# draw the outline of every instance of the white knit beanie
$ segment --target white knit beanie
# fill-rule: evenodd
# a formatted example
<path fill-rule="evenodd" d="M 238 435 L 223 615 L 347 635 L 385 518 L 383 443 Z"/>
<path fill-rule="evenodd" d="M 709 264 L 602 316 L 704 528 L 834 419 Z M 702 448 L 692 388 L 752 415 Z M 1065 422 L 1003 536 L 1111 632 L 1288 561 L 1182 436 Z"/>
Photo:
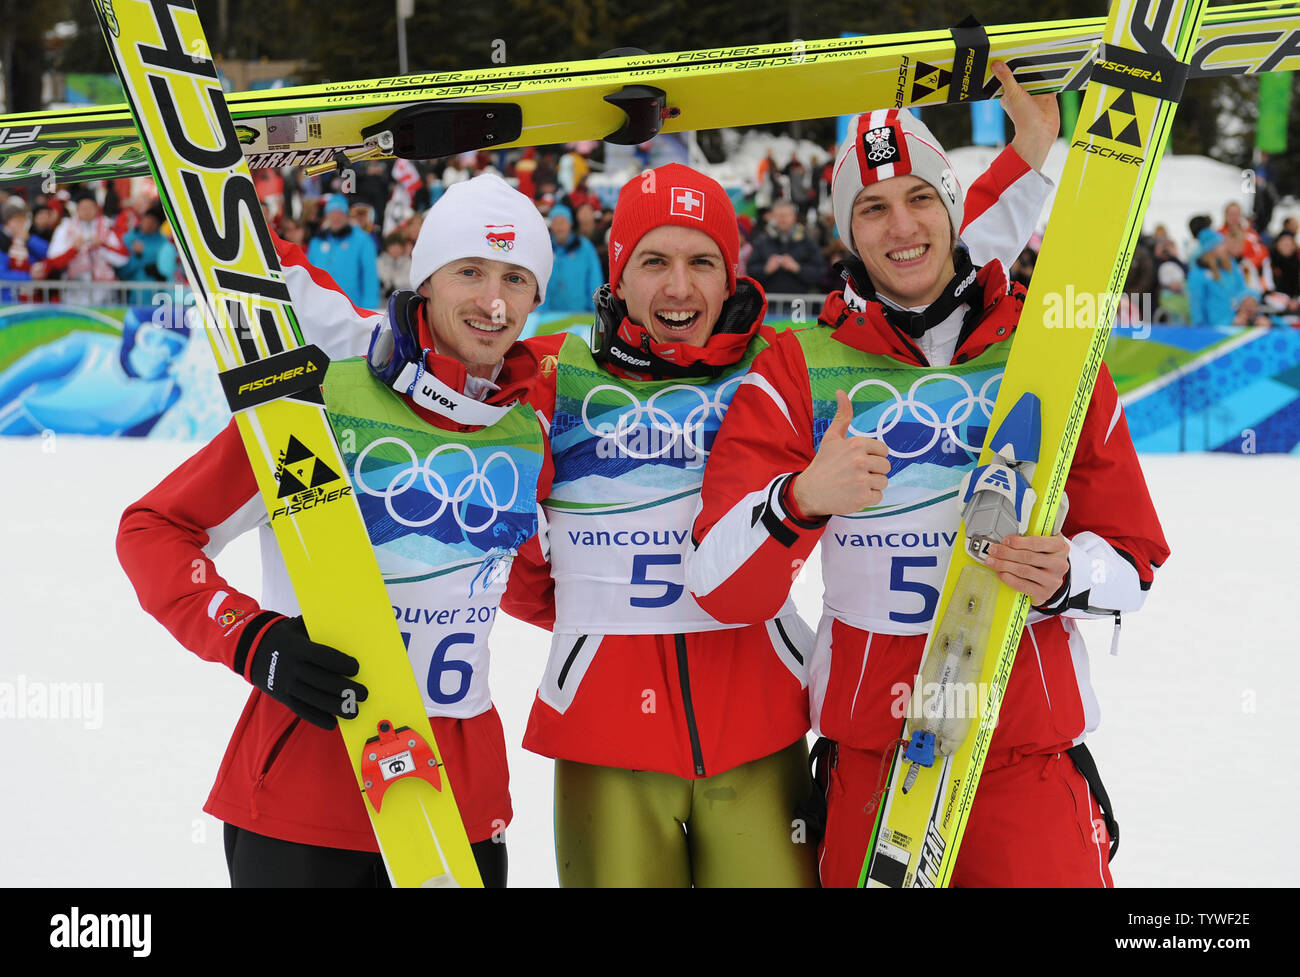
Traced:
<path fill-rule="evenodd" d="M 536 276 L 540 300 L 544 301 L 553 263 L 552 243 L 545 221 L 531 200 L 493 173 L 482 175 L 450 185 L 435 204 L 427 211 L 411 256 L 411 287 L 416 290 L 437 270 L 450 262 L 470 256 L 511 263 L 527 269 Z"/>
<path fill-rule="evenodd" d="M 959 238 L 964 206 L 963 191 L 941 146 L 927 127 L 906 109 L 889 109 L 864 113 L 851 120 L 848 136 L 839 148 L 832 177 L 832 203 L 840 239 L 855 256 L 860 257 L 852 241 L 852 213 L 855 200 L 863 187 L 895 177 L 911 174 L 934 186 L 950 217 L 955 241 Z"/>

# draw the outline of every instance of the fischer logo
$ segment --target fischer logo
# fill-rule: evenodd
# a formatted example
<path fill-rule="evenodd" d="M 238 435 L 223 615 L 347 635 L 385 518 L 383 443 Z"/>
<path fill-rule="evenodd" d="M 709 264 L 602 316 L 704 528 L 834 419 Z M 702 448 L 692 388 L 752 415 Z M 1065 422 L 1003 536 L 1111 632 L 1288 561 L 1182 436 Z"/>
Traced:
<path fill-rule="evenodd" d="M 1094 67 L 1132 76 L 1136 78 L 1148 80 L 1153 83 L 1158 84 L 1164 83 L 1162 77 L 1158 70 L 1154 72 L 1118 62 L 1106 60 L 1098 60 Z"/>
<path fill-rule="evenodd" d="M 1105 146 L 1099 146 L 1093 143 L 1082 140 L 1075 140 L 1071 148 L 1081 148 L 1090 154 L 1094 154 L 1102 158 L 1111 159 L 1120 163 L 1128 163 L 1139 166 L 1145 161 L 1143 156 L 1117 151 Z"/>
<path fill-rule="evenodd" d="M 496 250 L 510 252 L 515 244 L 515 224 L 505 225 L 485 225 L 485 238 L 490 247 Z"/>
<path fill-rule="evenodd" d="M 704 198 L 702 194 L 690 188 L 682 187 L 672 187 L 671 193 L 670 216 L 686 216 L 703 222 Z"/>
<path fill-rule="evenodd" d="M 946 848 L 944 840 L 932 823 L 927 828 L 914 879 L 914 886 L 919 887 L 935 888 L 938 884 L 938 867 Z"/>
<path fill-rule="evenodd" d="M 239 394 L 260 389 L 288 381 L 300 375 L 317 372 L 317 368 L 311 363 L 304 367 L 298 367 L 273 375 L 256 379 L 241 385 L 238 389 Z"/>
<path fill-rule="evenodd" d="M 285 503 L 270 514 L 272 521 L 283 516 L 295 514 L 351 495 L 352 489 L 350 484 L 328 490 L 324 487 L 341 480 L 341 476 L 317 457 L 296 437 L 291 435 L 287 446 L 281 453 L 276 473 L 279 484 L 278 498 Z"/>
<path fill-rule="evenodd" d="M 610 355 L 630 365 L 640 367 L 647 367 L 651 365 L 651 361 L 638 359 L 627 353 L 617 346 L 611 346 L 609 351 Z"/>

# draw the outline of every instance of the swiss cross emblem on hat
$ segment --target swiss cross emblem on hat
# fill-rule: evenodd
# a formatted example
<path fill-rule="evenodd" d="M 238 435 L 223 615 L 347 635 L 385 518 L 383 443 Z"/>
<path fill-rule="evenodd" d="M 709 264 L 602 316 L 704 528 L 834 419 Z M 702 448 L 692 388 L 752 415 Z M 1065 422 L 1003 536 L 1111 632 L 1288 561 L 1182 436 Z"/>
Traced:
<path fill-rule="evenodd" d="M 697 190 L 687 187 L 672 187 L 670 193 L 670 216 L 687 216 L 703 222 L 703 216 L 705 200 L 703 194 Z"/>
<path fill-rule="evenodd" d="M 893 124 L 865 130 L 862 135 L 862 154 L 869 167 L 873 169 L 899 161 L 900 156 L 897 138 L 897 131 Z"/>

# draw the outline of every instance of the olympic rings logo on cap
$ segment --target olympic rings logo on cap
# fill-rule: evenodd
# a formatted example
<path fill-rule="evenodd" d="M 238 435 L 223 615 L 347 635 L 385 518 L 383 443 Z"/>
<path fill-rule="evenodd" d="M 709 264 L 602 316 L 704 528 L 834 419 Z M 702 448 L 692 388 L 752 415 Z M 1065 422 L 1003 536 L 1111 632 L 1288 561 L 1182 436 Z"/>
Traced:
<path fill-rule="evenodd" d="M 852 422 L 847 430 L 853 435 L 874 438 L 885 443 L 891 455 L 902 458 L 913 458 L 924 454 L 933 448 L 944 434 L 955 445 L 977 456 L 982 446 L 967 443 L 958 433 L 960 427 L 968 421 L 978 405 L 985 422 L 991 420 L 994 404 L 1003 374 L 999 372 L 988 378 L 977 394 L 962 377 L 948 373 L 937 373 L 921 376 L 911 385 L 905 398 L 889 382 L 871 377 L 856 384 L 848 393 L 851 403 L 858 391 L 868 387 L 879 387 L 891 394 L 893 399 L 881 414 L 874 429 L 870 431 L 859 430 Z M 933 406 L 917 398 L 917 391 L 927 382 L 954 382 L 965 395 L 955 402 L 942 420 Z M 910 451 L 890 445 L 887 436 L 903 419 L 930 429 L 933 435 L 925 445 Z"/>
<path fill-rule="evenodd" d="M 354 464 L 354 475 L 357 486 L 364 494 L 384 499 L 386 511 L 395 522 L 412 529 L 421 528 L 436 522 L 450 505 L 457 523 L 466 534 L 482 532 L 492 525 L 501 513 L 510 510 L 517 500 L 521 477 L 514 461 L 505 451 L 495 451 L 485 459 L 480 470 L 477 457 L 471 449 L 462 444 L 444 444 L 437 447 L 421 462 L 409 444 L 396 437 L 383 437 L 368 444 L 358 456 Z M 393 476 L 385 488 L 377 489 L 367 485 L 362 475 L 362 464 L 373 449 L 389 443 L 401 446 L 409 456 L 409 465 Z M 394 508 L 393 500 L 402 495 L 414 484 L 417 478 L 423 479 L 425 492 L 440 503 L 436 511 L 426 518 L 416 521 L 400 515 Z M 468 456 L 472 468 L 452 491 L 434 465 L 434 459 L 445 452 L 461 452 Z M 499 503 L 496 490 L 488 476 L 488 469 L 498 460 L 507 466 L 512 482 L 509 499 Z M 477 525 L 467 523 L 461 510 L 462 504 L 467 502 L 486 507 L 491 511 L 486 521 Z"/>
<path fill-rule="evenodd" d="M 743 375 L 731 378 L 710 393 L 710 388 L 679 384 L 671 385 L 658 390 L 643 404 L 627 388 L 606 384 L 595 386 L 585 395 L 581 410 L 581 419 L 587 431 L 606 441 L 612 440 L 620 454 L 643 460 L 659 458 L 689 451 L 692 456 L 703 456 L 709 454 L 703 443 L 711 414 L 720 422 L 735 391 L 743 380 Z M 605 389 L 629 400 L 629 408 L 620 413 L 616 422 L 602 421 L 594 426 L 589 413 L 589 407 L 594 396 Z M 668 407 L 659 405 L 660 398 L 679 393 L 692 395 L 697 401 L 680 423 Z M 659 432 L 657 438 L 634 438 L 634 433 L 640 430 Z M 641 447 L 634 443 L 639 441 L 649 442 Z M 657 447 L 649 447 L 657 440 Z"/>
<path fill-rule="evenodd" d="M 506 225 L 485 225 L 486 232 L 485 238 L 490 247 L 496 250 L 508 252 L 512 250 L 515 244 L 515 225 L 510 224 Z"/>

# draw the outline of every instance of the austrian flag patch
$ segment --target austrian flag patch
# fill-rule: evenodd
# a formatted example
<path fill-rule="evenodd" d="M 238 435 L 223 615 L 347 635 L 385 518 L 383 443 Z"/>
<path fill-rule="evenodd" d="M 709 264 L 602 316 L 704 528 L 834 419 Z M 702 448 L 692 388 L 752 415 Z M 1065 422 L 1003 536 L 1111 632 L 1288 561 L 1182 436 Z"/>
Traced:
<path fill-rule="evenodd" d="M 899 158 L 899 152 L 896 128 L 890 124 L 864 132 L 862 138 L 862 151 L 868 166 L 873 169 L 889 164 L 897 162 Z"/>
<path fill-rule="evenodd" d="M 497 250 L 509 252 L 513 249 L 515 242 L 515 225 L 485 225 L 485 239 L 491 247 Z"/>

